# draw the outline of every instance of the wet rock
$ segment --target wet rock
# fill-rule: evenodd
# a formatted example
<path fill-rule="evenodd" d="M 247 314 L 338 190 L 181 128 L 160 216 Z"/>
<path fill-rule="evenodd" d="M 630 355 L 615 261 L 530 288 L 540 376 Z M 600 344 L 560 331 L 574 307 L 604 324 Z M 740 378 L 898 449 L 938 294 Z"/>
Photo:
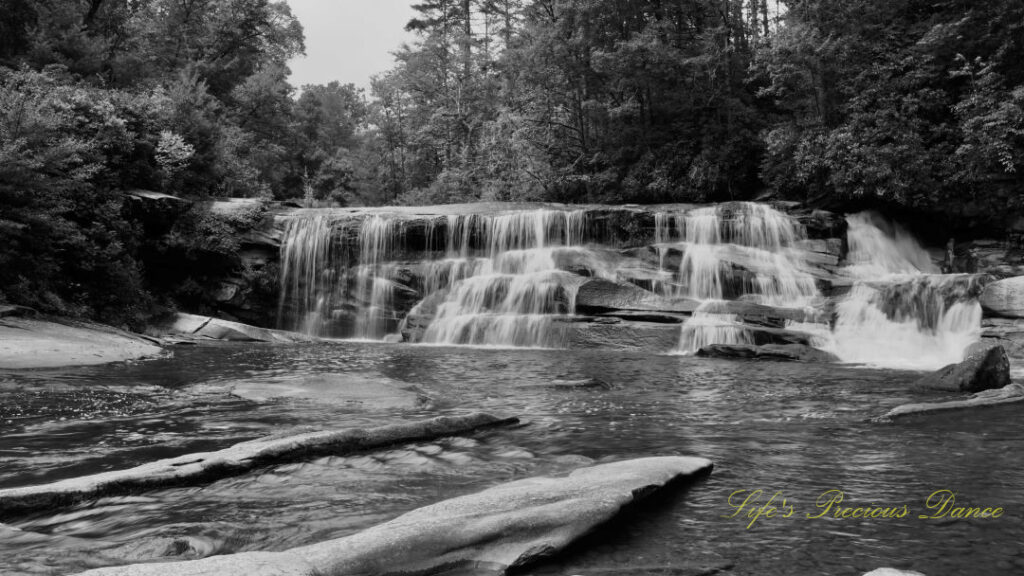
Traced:
<path fill-rule="evenodd" d="M 1018 276 L 989 283 L 981 294 L 980 302 L 985 312 L 990 315 L 1012 318 L 1024 318 L 1024 276 Z"/>
<path fill-rule="evenodd" d="M 599 378 L 584 378 L 571 380 L 561 379 L 551 380 L 549 387 L 568 389 L 597 389 L 610 390 L 615 388 L 612 384 Z"/>
<path fill-rule="evenodd" d="M 569 347 L 575 349 L 583 349 L 604 348 L 624 350 L 643 350 L 653 352 L 666 352 L 674 350 L 679 345 L 680 329 L 678 325 L 638 322 L 624 322 L 619 324 L 587 323 L 574 323 L 569 336 Z"/>
<path fill-rule="evenodd" d="M 1024 402 L 1024 385 L 1013 383 L 999 389 L 986 390 L 975 394 L 966 399 L 940 402 L 905 404 L 891 410 L 879 419 L 885 421 L 901 417 L 916 415 L 924 415 L 933 413 L 984 407 L 989 407 Z"/>
<path fill-rule="evenodd" d="M 986 343 L 979 343 L 968 349 L 965 359 L 957 364 L 952 364 L 925 376 L 916 382 L 915 387 L 921 388 L 965 392 L 979 392 L 985 390 L 1001 388 L 1010 384 L 1009 360 L 1003 347 Z"/>
<path fill-rule="evenodd" d="M 982 341 L 994 345 L 1000 345 L 1005 349 L 1008 356 L 1012 359 L 1024 359 L 1024 319 L 986 318 L 982 322 Z"/>
<path fill-rule="evenodd" d="M 701 348 L 695 355 L 702 357 L 775 360 L 827 363 L 837 362 L 838 358 L 833 354 L 806 345 L 798 344 L 737 345 L 728 345 L 718 344 Z"/>
<path fill-rule="evenodd" d="M 40 485 L 0 490 L 0 512 L 6 515 L 67 505 L 84 500 L 108 495 L 132 493 L 159 487 L 194 484 L 241 474 L 268 464 L 300 460 L 315 456 L 361 451 L 408 442 L 434 439 L 519 422 L 516 418 L 499 418 L 483 412 L 462 416 L 452 416 L 366 429 L 356 428 L 308 432 L 284 436 L 273 436 L 236 444 L 219 451 L 188 454 L 145 464 L 130 469 L 107 472 Z"/>
<path fill-rule="evenodd" d="M 746 301 L 722 301 L 707 303 L 701 307 L 701 312 L 736 315 L 744 323 L 767 327 L 784 328 L 788 322 L 813 323 L 828 324 L 828 317 L 819 310 L 812 309 L 775 307 Z"/>
<path fill-rule="evenodd" d="M 5 317 L 0 320 L 0 368 L 9 369 L 49 368 L 67 366 L 92 365 L 158 356 L 163 350 L 151 339 L 99 324 L 65 321 L 60 323 L 21 317 Z"/>
<path fill-rule="evenodd" d="M 298 333 L 263 328 L 216 318 L 189 314 L 179 313 L 174 318 L 172 322 L 162 326 L 156 326 L 147 331 L 152 335 L 241 342 L 265 342 L 286 343 L 317 342 L 318 338 Z"/>
<path fill-rule="evenodd" d="M 597 318 L 613 318 L 622 320 L 657 323 L 670 324 L 681 324 L 685 322 L 689 316 L 684 314 L 637 311 L 617 311 L 600 314 Z"/>
<path fill-rule="evenodd" d="M 924 574 L 914 571 L 908 571 L 891 568 L 879 568 L 863 575 L 865 576 L 925 576 Z"/>
<path fill-rule="evenodd" d="M 576 298 L 576 311 L 584 313 L 596 313 L 619 310 L 629 310 L 692 313 L 697 307 L 697 302 L 686 299 L 669 299 L 650 292 L 630 283 L 618 282 L 595 278 L 584 282 L 579 288 Z"/>
<path fill-rule="evenodd" d="M 409 512 L 391 521 L 347 537 L 275 553 L 251 552 L 177 563 L 143 564 L 86 571 L 82 576 L 214 575 L 224 576 L 348 574 L 431 573 L 461 568 L 482 572 L 501 573 L 545 559 L 612 519 L 625 507 L 669 485 L 684 480 L 692 480 L 709 472 L 713 463 L 703 458 L 664 457 L 629 460 L 579 469 L 564 477 L 535 477 L 505 484 L 474 494 L 447 500 Z"/>

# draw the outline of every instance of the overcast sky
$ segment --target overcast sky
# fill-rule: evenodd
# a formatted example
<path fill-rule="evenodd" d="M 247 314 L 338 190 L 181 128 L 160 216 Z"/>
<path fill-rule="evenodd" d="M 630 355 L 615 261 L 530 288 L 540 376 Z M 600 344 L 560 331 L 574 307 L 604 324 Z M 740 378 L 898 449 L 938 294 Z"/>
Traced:
<path fill-rule="evenodd" d="M 304 28 L 307 56 L 292 60 L 289 65 L 292 71 L 291 84 L 297 87 L 307 84 L 323 84 L 335 80 L 368 88 L 370 76 L 391 68 L 393 60 L 391 53 L 403 43 L 411 40 L 412 36 L 404 31 L 404 26 L 412 18 L 411 0 L 286 0 Z"/>

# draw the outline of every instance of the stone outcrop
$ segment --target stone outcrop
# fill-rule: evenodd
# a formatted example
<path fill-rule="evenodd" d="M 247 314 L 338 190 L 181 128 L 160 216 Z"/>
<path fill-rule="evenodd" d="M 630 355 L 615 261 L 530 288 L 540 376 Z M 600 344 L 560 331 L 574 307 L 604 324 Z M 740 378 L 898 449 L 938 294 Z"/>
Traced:
<path fill-rule="evenodd" d="M 339 454 L 471 432 L 479 429 L 518 423 L 516 418 L 499 418 L 483 412 L 462 416 L 451 416 L 367 429 L 355 428 L 308 432 L 284 436 L 263 438 L 237 444 L 219 451 L 188 454 L 141 465 L 130 469 L 106 472 L 41 485 L 0 490 L 0 513 L 8 514 L 56 507 L 102 496 L 134 493 L 159 487 L 200 483 L 247 472 L 271 463 L 284 462 L 326 454 Z"/>
<path fill-rule="evenodd" d="M 751 359 L 814 362 L 823 363 L 837 362 L 838 358 L 833 354 L 802 344 L 735 345 L 716 344 L 702 348 L 695 354 L 700 357 L 726 358 L 733 359 Z"/>
<path fill-rule="evenodd" d="M 885 414 L 879 420 L 886 421 L 908 416 L 914 416 L 977 408 L 999 406 L 1024 402 L 1024 385 L 1013 383 L 1002 388 L 983 391 L 973 395 L 966 399 L 937 402 L 907 404 L 896 407 Z"/>
<path fill-rule="evenodd" d="M 8 369 L 50 368 L 55 367 L 102 364 L 158 356 L 163 350 L 154 340 L 111 327 L 92 323 L 66 321 L 56 322 L 26 317 L 25 309 L 12 306 L 11 315 L 0 317 L 0 368 Z"/>
<path fill-rule="evenodd" d="M 969 348 L 965 359 L 960 363 L 947 366 L 922 378 L 916 382 L 915 387 L 947 391 L 972 393 L 992 389 L 1002 388 L 1010 383 L 1009 360 L 1002 346 L 980 343 Z"/>
<path fill-rule="evenodd" d="M 299 333 L 268 329 L 210 317 L 179 313 L 169 323 L 151 328 L 149 334 L 161 337 L 166 336 L 198 340 L 214 340 L 240 342 L 262 342 L 285 343 L 316 342 L 320 339 Z"/>
<path fill-rule="evenodd" d="M 1024 359 L 1024 319 L 986 318 L 982 320 L 982 340 L 992 345 L 1001 345 L 1011 359 Z"/>
<path fill-rule="evenodd" d="M 177 563 L 143 564 L 90 570 L 81 576 L 248 576 L 267 575 L 316 576 L 328 574 L 424 574 L 450 570 L 485 570 L 489 573 L 501 573 L 546 559 L 613 518 L 625 507 L 673 483 L 693 479 L 709 472 L 713 463 L 700 457 L 662 457 L 629 460 L 579 469 L 564 477 L 538 477 L 516 481 L 414 510 L 395 519 L 347 537 L 279 552 L 249 552 Z"/>
<path fill-rule="evenodd" d="M 980 301 L 985 312 L 990 315 L 1008 318 L 1024 318 L 1024 276 L 1018 276 L 989 283 L 981 294 Z"/>
<path fill-rule="evenodd" d="M 625 322 L 612 324 L 595 322 L 593 323 L 573 323 L 570 328 L 568 347 L 574 349 L 593 349 L 640 350 L 659 353 L 672 351 L 678 346 L 680 331 L 679 325 L 645 322 Z"/>
<path fill-rule="evenodd" d="M 699 304 L 694 300 L 664 298 L 630 283 L 618 282 L 596 278 L 585 281 L 579 288 L 576 297 L 576 310 L 581 313 L 604 312 L 615 310 L 692 313 Z"/>

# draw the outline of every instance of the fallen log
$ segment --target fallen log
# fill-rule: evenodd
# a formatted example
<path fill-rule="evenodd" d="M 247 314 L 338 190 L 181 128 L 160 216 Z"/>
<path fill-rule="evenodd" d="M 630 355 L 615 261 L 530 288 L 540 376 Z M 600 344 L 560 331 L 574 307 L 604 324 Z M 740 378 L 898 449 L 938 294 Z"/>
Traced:
<path fill-rule="evenodd" d="M 320 455 L 348 453 L 409 442 L 467 433 L 480 429 L 518 423 L 518 418 L 500 418 L 481 412 L 464 416 L 448 416 L 419 421 L 365 429 L 357 428 L 309 432 L 293 435 L 263 438 L 240 443 L 218 451 L 189 454 L 144 464 L 133 468 L 68 479 L 48 484 L 0 490 L 0 516 L 69 505 L 80 501 L 104 496 L 130 494 L 161 487 L 196 484 L 241 474 L 272 463 L 289 462 Z"/>

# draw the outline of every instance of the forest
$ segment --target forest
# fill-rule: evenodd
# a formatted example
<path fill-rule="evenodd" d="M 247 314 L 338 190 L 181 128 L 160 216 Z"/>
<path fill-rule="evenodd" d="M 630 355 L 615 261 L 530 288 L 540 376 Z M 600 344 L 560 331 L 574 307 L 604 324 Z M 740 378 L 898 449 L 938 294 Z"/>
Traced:
<path fill-rule="evenodd" d="M 499 201 L 618 203 L 704 202 L 745 199 L 784 199 L 837 209 L 870 207 L 926 215 L 956 233 L 1003 230 L 1024 208 L 1024 1 L 1011 0 L 427 0 L 414 6 L 418 16 L 406 25 L 416 40 L 395 50 L 395 66 L 372 78 L 369 92 L 341 83 L 297 87 L 289 84 L 287 62 L 304 51 L 302 27 L 285 2 L 266 0 L 3 0 L 0 4 L 0 302 L 133 326 L 188 299 L 190 265 L 238 250 L 233 235 L 263 213 L 220 217 L 196 202 L 167 230 L 153 230 L 127 209 L 126 192 L 143 189 L 191 200 L 242 197 L 344 206 Z"/>

